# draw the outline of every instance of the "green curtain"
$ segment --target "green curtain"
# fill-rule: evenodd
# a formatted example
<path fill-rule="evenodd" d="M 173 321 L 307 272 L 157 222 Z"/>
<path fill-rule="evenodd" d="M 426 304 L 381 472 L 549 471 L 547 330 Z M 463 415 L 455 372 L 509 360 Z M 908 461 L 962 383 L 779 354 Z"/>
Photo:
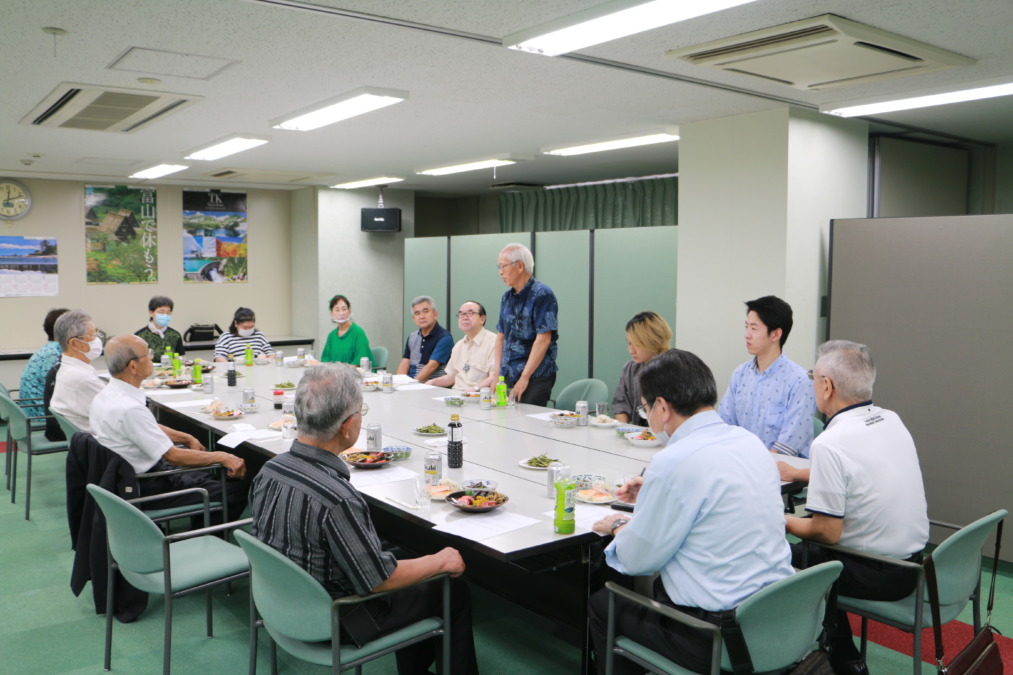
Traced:
<path fill-rule="evenodd" d="M 644 180 L 505 194 L 499 197 L 500 232 L 556 231 L 590 229 L 665 226 L 677 225 L 677 177 Z"/>

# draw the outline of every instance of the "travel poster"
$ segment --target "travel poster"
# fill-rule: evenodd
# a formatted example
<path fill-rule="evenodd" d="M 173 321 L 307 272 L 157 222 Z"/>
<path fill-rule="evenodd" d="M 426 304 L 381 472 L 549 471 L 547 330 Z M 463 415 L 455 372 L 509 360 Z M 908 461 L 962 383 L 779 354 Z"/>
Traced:
<path fill-rule="evenodd" d="M 10 236 L 0 236 L 0 297 L 49 296 L 58 296 L 58 273 L 57 242 L 55 238 Z"/>
<path fill-rule="evenodd" d="M 245 282 L 248 278 L 246 193 L 226 192 L 219 190 L 183 190 L 183 273 L 185 282 L 196 283 L 226 283 Z"/>
<path fill-rule="evenodd" d="M 155 187 L 120 186 L 85 186 L 86 274 L 87 284 L 123 284 L 154 283 L 158 282 L 157 208 Z"/>

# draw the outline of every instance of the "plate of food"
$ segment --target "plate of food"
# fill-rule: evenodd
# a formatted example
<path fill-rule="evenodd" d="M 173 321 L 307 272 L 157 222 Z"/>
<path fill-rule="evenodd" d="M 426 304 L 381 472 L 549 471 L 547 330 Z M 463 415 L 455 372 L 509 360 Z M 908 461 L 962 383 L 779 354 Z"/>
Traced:
<path fill-rule="evenodd" d="M 625 438 L 627 434 L 633 434 L 638 433 L 644 429 L 643 427 L 628 425 L 622 425 L 615 428 L 615 431 L 618 438 L 623 439 Z"/>
<path fill-rule="evenodd" d="M 520 460 L 519 465 L 522 467 L 537 470 L 547 470 L 550 463 L 559 460 L 549 457 L 543 453 L 544 454 Z"/>
<path fill-rule="evenodd" d="M 277 383 L 272 386 L 272 389 L 279 390 L 294 390 L 296 387 L 296 383 L 289 381 L 285 381 L 283 382 Z"/>
<path fill-rule="evenodd" d="M 170 388 L 175 389 L 181 389 L 186 388 L 193 384 L 192 380 L 164 380 L 164 385 Z"/>
<path fill-rule="evenodd" d="M 442 501 L 450 494 L 456 492 L 461 491 L 461 486 L 455 481 L 448 478 L 444 478 L 437 483 L 428 487 L 431 499 Z"/>
<path fill-rule="evenodd" d="M 439 436 L 447 434 L 446 429 L 434 423 L 427 425 L 419 426 L 414 429 L 415 433 L 424 436 Z"/>
<path fill-rule="evenodd" d="M 463 406 L 465 401 L 464 397 L 458 396 L 445 396 L 444 399 L 444 403 L 448 406 Z"/>
<path fill-rule="evenodd" d="M 344 452 L 339 456 L 347 463 L 357 468 L 366 469 L 374 469 L 381 468 L 387 465 L 391 462 L 391 457 L 387 452 L 364 451 L 352 449 Z"/>
<path fill-rule="evenodd" d="M 551 414 L 550 419 L 554 426 L 565 428 L 571 428 L 577 426 L 577 423 L 581 416 L 573 412 L 560 412 L 562 413 Z"/>
<path fill-rule="evenodd" d="M 462 511 L 473 513 L 489 512 L 506 503 L 509 499 L 505 494 L 489 490 L 464 490 L 451 493 L 445 498 L 446 501 Z"/>
<path fill-rule="evenodd" d="M 661 441 L 648 430 L 645 429 L 636 434 L 630 433 L 625 436 L 626 440 L 636 447 L 640 447 L 647 448 L 661 446 Z"/>
<path fill-rule="evenodd" d="M 479 402 L 481 396 L 480 392 L 465 391 L 460 393 L 461 398 L 463 398 L 465 402 L 475 403 Z"/>
<path fill-rule="evenodd" d="M 605 485 L 597 485 L 597 486 L 578 490 L 575 494 L 575 499 L 580 502 L 591 504 L 610 504 L 618 500 L 614 492 L 607 490 Z"/>
<path fill-rule="evenodd" d="M 599 415 L 589 418 L 589 425 L 600 428 L 613 428 L 619 425 L 619 421 L 606 415 Z"/>
<path fill-rule="evenodd" d="M 221 420 L 229 420 L 236 419 L 243 416 L 243 412 L 239 410 L 223 408 L 209 413 L 214 419 Z"/>
<path fill-rule="evenodd" d="M 201 362 L 201 369 L 203 373 L 211 372 L 216 368 L 213 364 L 205 362 Z M 185 366 L 192 367 L 195 363 L 191 360 L 187 360 L 183 362 Z"/>
<path fill-rule="evenodd" d="M 155 389 L 159 388 L 163 385 L 163 381 L 158 378 L 153 378 L 146 380 L 142 381 L 141 387 L 145 389 Z"/>

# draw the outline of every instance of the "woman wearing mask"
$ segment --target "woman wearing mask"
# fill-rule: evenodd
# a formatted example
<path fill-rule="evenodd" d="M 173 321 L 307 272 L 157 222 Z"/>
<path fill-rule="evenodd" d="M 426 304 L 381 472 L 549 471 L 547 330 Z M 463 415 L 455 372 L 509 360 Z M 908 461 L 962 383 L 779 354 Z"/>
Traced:
<path fill-rule="evenodd" d="M 230 329 L 219 337 L 215 349 L 215 361 L 226 361 L 230 358 L 239 359 L 243 357 L 247 346 L 251 346 L 254 356 L 273 354 L 274 350 L 264 334 L 255 328 L 255 315 L 252 309 L 241 307 L 236 310 Z"/>
<path fill-rule="evenodd" d="M 631 359 L 623 368 L 615 390 L 612 406 L 613 417 L 620 422 L 647 426 L 647 420 L 637 415 L 636 411 L 641 402 L 639 379 L 640 370 L 645 362 L 671 348 L 672 332 L 666 321 L 655 312 L 646 311 L 637 314 L 626 324 L 626 339 Z"/>
<path fill-rule="evenodd" d="M 182 335 L 177 331 L 169 326 L 174 306 L 173 300 L 165 296 L 153 296 L 148 304 L 149 318 L 149 323 L 135 333 L 146 342 L 153 355 L 153 360 L 158 361 L 165 352 L 167 346 L 173 352 L 180 355 L 185 355 L 185 350 Z"/>
<path fill-rule="evenodd" d="M 350 364 L 358 366 L 364 356 L 372 361 L 372 353 L 367 336 L 363 329 L 352 321 L 350 303 L 346 296 L 338 294 L 330 300 L 329 305 L 331 321 L 337 326 L 328 336 L 321 358 L 321 362 L 337 362 Z"/>

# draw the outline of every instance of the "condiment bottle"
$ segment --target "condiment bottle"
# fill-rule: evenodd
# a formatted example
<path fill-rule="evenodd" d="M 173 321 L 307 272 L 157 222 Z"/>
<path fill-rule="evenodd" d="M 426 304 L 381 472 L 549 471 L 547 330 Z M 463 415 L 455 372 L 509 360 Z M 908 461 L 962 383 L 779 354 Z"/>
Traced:
<path fill-rule="evenodd" d="M 447 446 L 448 468 L 461 468 L 463 464 L 463 428 L 458 414 L 452 414 L 450 423 L 448 425 L 448 442 Z"/>

